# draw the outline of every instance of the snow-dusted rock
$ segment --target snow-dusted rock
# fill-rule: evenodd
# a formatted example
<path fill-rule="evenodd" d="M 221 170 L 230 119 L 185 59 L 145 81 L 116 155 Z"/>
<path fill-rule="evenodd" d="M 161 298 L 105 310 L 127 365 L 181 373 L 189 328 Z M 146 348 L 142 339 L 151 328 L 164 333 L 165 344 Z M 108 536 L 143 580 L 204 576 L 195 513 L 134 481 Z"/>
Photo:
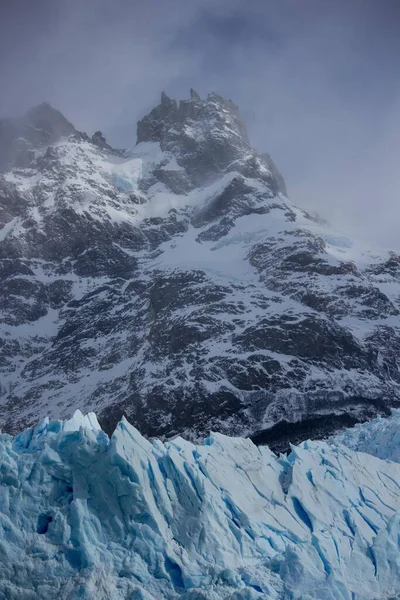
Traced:
<path fill-rule="evenodd" d="M 45 421 L 13 438 L 5 433 L 0 438 L 0 597 L 12 600 L 92 599 L 273 600 L 372 600 L 394 598 L 400 594 L 400 564 L 399 553 L 400 523 L 399 464 L 323 442 L 304 442 L 287 456 L 276 457 L 267 447 L 257 448 L 251 441 L 212 433 L 200 446 L 178 438 L 166 443 L 148 441 L 124 418 L 110 438 L 98 428 L 95 416 L 76 413 L 72 421 Z"/>
<path fill-rule="evenodd" d="M 138 143 L 130 153 L 112 150 L 99 131 L 91 138 L 79 132 L 53 108 L 43 104 L 19 121 L 1 125 L 8 135 L 0 136 L 1 153 L 7 156 L 7 168 L 0 178 L 0 425 L 12 433 L 48 415 L 69 418 L 77 405 L 84 411 L 95 410 L 109 432 L 124 413 L 146 434 L 166 437 L 178 433 L 197 440 L 212 430 L 247 435 L 278 427 L 256 438 L 283 447 L 291 440 L 332 431 L 335 427 L 384 412 L 399 401 L 400 316 L 400 257 L 393 253 L 375 252 L 359 242 L 336 233 L 294 206 L 285 195 L 284 181 L 269 157 L 252 149 L 236 106 L 213 93 L 203 100 L 193 91 L 190 99 L 179 103 L 163 95 L 161 104 L 138 124 Z M 13 155 L 14 142 L 30 148 L 22 162 Z"/>

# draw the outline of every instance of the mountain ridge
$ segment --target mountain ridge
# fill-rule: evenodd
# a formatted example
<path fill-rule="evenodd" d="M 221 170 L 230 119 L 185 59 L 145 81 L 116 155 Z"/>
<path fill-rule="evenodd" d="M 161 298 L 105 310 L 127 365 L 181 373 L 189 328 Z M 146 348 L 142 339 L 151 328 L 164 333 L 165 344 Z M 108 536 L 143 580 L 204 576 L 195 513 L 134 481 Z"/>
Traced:
<path fill-rule="evenodd" d="M 347 416 L 357 421 L 382 413 L 399 403 L 400 297 L 400 257 L 394 253 L 373 251 L 356 240 L 330 230 L 288 200 L 283 179 L 270 157 L 252 150 L 236 106 L 215 93 L 203 100 L 192 90 L 190 99 L 178 103 L 163 94 L 159 105 L 138 123 L 138 144 L 130 151 L 113 150 L 99 131 L 91 138 L 75 130 L 47 144 L 47 135 L 39 137 L 28 164 L 18 161 L 0 176 L 0 260 L 2 316 L 0 358 L 1 377 L 0 418 L 2 428 L 14 432 L 44 416 L 66 417 L 77 407 L 96 411 L 109 432 L 124 413 L 147 435 L 165 437 L 182 434 L 196 440 L 212 429 L 230 434 L 254 435 L 280 424 Z"/>

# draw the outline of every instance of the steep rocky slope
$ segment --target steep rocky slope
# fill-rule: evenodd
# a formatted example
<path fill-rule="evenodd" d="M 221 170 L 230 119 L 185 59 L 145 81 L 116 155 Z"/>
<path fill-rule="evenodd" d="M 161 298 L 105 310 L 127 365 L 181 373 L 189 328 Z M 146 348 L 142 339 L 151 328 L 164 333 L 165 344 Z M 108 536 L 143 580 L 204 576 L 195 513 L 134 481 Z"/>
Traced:
<path fill-rule="evenodd" d="M 0 344 L 1 428 L 14 432 L 48 414 L 55 418 L 69 416 L 76 407 L 97 412 L 108 430 L 125 414 L 146 435 L 168 436 L 181 433 L 193 439 L 212 430 L 241 435 L 258 434 L 257 440 L 286 444 L 287 440 L 317 433 L 385 411 L 399 402 L 400 308 L 400 257 L 393 252 L 376 252 L 361 243 L 334 232 L 293 205 L 286 196 L 285 182 L 268 154 L 259 154 L 251 147 L 236 105 L 212 93 L 204 101 L 192 90 L 190 99 L 178 103 L 163 94 L 159 105 L 138 124 L 138 143 L 131 152 L 113 151 L 99 131 L 91 138 L 77 131 L 59 112 L 45 104 L 34 109 L 19 121 L 0 121 L 0 278 L 1 333 Z"/>

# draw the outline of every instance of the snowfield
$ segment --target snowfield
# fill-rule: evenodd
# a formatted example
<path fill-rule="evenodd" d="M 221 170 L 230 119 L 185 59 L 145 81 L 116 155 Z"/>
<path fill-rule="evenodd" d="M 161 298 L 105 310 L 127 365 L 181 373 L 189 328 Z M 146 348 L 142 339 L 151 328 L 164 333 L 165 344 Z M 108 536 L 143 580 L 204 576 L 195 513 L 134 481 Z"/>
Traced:
<path fill-rule="evenodd" d="M 110 438 L 102 431 L 94 414 L 83 416 L 78 410 L 70 421 L 43 421 L 13 438 L 5 433 L 0 436 L 0 598 L 10 600 L 91 599 L 170 600 L 363 600 L 394 599 L 400 594 L 400 464 L 348 448 L 353 447 L 399 459 L 398 412 L 386 421 L 381 419 L 348 431 L 327 442 L 305 442 L 293 448 L 289 456 L 276 456 L 266 447 L 256 447 L 250 440 L 211 434 L 202 445 L 195 445 L 179 437 L 170 442 L 148 441 L 123 418 Z"/>

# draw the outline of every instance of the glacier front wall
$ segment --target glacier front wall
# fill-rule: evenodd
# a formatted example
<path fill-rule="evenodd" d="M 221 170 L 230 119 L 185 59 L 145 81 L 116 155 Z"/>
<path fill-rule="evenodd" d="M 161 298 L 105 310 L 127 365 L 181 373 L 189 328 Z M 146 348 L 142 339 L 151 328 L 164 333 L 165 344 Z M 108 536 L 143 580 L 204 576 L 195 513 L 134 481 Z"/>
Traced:
<path fill-rule="evenodd" d="M 324 600 L 373 600 L 395 598 L 400 592 L 400 465 L 332 443 L 306 442 L 279 458 L 266 447 L 258 448 L 249 440 L 213 434 L 198 446 L 179 438 L 167 443 L 146 441 L 125 419 L 121 421 L 110 439 L 100 428 L 94 415 L 77 414 L 67 422 L 47 420 L 15 437 L 0 435 L 0 600 L 90 599 L 273 600 L 281 599 Z"/>

